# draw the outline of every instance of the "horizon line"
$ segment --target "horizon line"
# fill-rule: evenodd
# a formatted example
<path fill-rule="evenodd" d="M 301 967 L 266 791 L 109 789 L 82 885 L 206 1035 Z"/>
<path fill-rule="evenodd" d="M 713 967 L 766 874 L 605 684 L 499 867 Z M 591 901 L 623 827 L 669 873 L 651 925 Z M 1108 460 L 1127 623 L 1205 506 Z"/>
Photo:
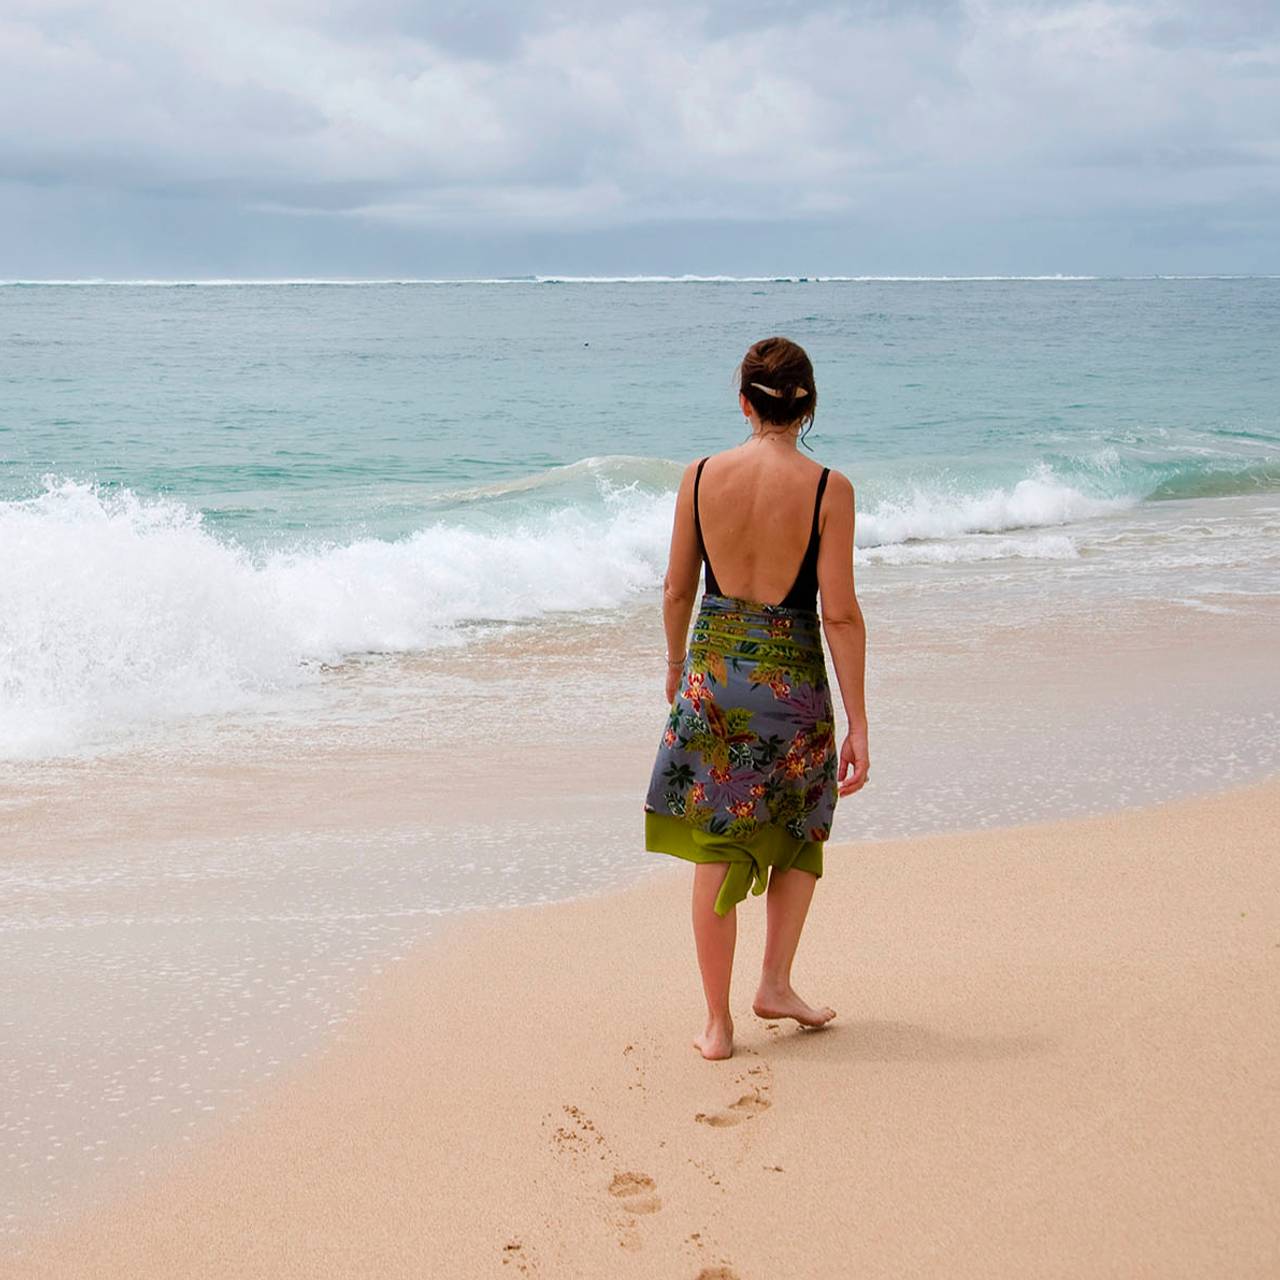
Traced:
<path fill-rule="evenodd" d="M 933 275 L 887 274 L 842 275 L 832 274 L 781 274 L 773 275 L 667 275 L 657 274 L 603 275 L 531 274 L 507 276 L 461 277 L 157 277 L 0 278 L 0 287 L 129 287 L 402 286 L 604 284 L 926 283 L 1037 282 L 1187 281 L 1280 279 L 1280 275 L 1265 273 L 1218 273 L 1070 274 L 1066 273 Z"/>

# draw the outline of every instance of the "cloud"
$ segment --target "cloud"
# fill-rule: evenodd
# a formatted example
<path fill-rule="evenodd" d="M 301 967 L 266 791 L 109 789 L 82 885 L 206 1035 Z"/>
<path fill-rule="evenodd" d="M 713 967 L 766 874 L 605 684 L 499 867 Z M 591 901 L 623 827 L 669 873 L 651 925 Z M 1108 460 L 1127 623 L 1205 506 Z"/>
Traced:
<path fill-rule="evenodd" d="M 673 222 L 820 222 L 842 217 L 941 223 L 946 214 L 1049 217 L 1264 202 L 1280 191 L 1280 16 L 1269 2 L 1228 4 L 1081 2 L 721 3 L 627 7 L 602 2 L 411 4 L 387 0 L 227 0 L 204 6 L 11 0 L 0 23 L 0 181 L 27 186 L 77 186 L 130 200 L 189 196 L 272 217 L 464 231 L 596 230 Z"/>

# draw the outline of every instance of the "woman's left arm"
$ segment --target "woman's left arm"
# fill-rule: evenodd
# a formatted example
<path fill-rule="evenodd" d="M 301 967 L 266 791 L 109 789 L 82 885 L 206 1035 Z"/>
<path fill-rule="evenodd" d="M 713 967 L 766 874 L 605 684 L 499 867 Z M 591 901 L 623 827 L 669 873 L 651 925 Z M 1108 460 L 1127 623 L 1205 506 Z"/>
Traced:
<path fill-rule="evenodd" d="M 663 618 L 667 650 L 666 697 L 669 704 L 674 701 L 685 656 L 689 625 L 697 593 L 701 554 L 697 539 L 693 509 L 693 491 L 696 463 L 691 463 L 684 472 L 676 499 L 668 565 L 663 584 Z"/>

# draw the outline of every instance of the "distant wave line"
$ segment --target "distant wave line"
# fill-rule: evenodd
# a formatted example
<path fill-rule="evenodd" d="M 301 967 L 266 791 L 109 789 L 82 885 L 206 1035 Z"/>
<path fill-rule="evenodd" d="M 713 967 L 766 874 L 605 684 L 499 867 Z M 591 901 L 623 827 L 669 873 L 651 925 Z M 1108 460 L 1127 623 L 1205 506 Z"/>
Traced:
<path fill-rule="evenodd" d="M 533 275 L 501 277 L 429 278 L 355 278 L 325 277 L 165 279 L 161 278 L 126 278 L 0 279 L 0 287 L 280 287 L 458 286 L 463 285 L 728 284 L 1003 283 L 1045 283 L 1270 280 L 1280 279 L 1280 275 L 1254 274 L 1211 274 L 1083 275 L 1058 273 L 1035 275 L 805 275 L 738 276 L 726 275 L 635 275 L 601 276 Z"/>

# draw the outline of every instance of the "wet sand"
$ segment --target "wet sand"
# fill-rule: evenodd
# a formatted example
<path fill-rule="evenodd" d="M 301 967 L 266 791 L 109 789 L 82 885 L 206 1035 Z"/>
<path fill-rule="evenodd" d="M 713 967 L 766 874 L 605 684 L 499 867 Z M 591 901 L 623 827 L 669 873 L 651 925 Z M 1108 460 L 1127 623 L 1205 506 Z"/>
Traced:
<path fill-rule="evenodd" d="M 687 918 L 688 868 L 661 858 L 645 883 L 606 896 L 457 918 L 386 971 L 323 1055 L 288 1072 L 228 1130 L 159 1160 L 145 1183 L 40 1240 L 5 1268 L 12 1277 L 566 1276 L 703 1277 L 1050 1276 L 1273 1277 L 1280 1269 L 1280 901 L 1275 891 L 1280 780 L 1106 816 L 831 848 L 796 970 L 799 990 L 838 1009 L 838 1021 L 817 1034 L 757 1020 L 748 1009 L 762 942 L 763 901 L 740 907 L 735 1058 L 705 1064 L 689 1045 L 701 1011 Z"/>

